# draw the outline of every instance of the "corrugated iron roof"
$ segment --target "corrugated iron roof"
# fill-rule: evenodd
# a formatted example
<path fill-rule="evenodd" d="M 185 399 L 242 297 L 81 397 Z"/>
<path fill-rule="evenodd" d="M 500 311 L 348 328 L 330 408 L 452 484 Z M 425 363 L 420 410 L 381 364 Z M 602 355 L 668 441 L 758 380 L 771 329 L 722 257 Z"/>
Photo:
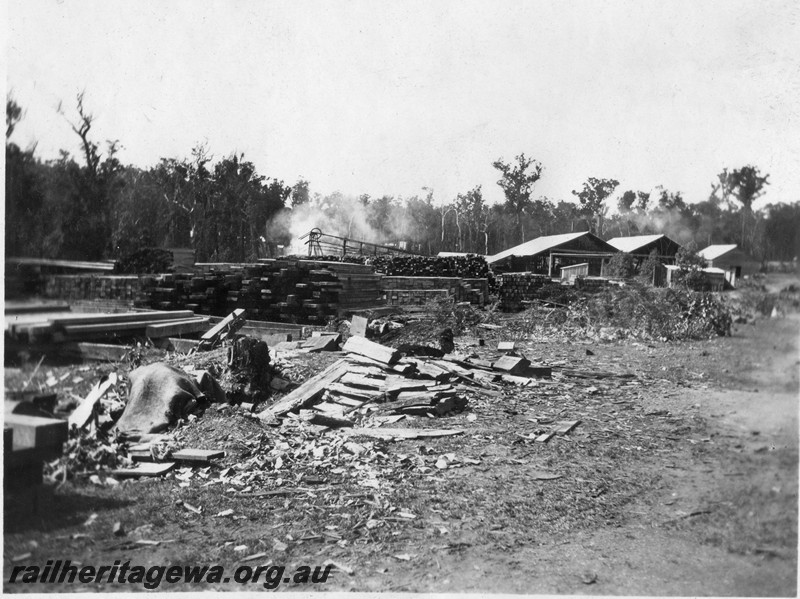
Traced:
<path fill-rule="evenodd" d="M 699 256 L 707 260 L 713 260 L 737 248 L 737 244 L 731 244 L 727 245 L 711 245 L 698 252 Z"/>
<path fill-rule="evenodd" d="M 492 256 L 487 256 L 487 263 L 492 264 L 510 256 L 533 256 L 588 234 L 590 233 L 586 231 L 582 232 L 547 236 L 540 237 L 508 249 Z"/>
<path fill-rule="evenodd" d="M 657 234 L 653 235 L 645 235 L 621 237 L 612 238 L 606 242 L 622 252 L 628 253 L 632 253 L 641 248 L 653 242 L 666 237 L 664 234 Z"/>

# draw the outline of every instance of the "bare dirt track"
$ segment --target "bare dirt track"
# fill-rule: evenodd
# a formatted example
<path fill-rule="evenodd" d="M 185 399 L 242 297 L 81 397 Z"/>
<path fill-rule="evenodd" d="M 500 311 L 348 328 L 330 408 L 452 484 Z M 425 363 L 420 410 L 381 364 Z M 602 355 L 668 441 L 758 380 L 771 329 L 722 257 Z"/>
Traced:
<path fill-rule="evenodd" d="M 241 498 L 227 492 L 223 485 L 203 487 L 203 479 L 181 487 L 174 478 L 99 488 L 82 481 L 68 483 L 53 496 L 48 511 L 35 519 L 16 519 L 6 512 L 4 572 L 10 572 L 10 556 L 32 551 L 31 564 L 57 557 L 94 565 L 122 559 L 145 565 L 219 563 L 232 570 L 241 563 L 233 548 L 240 544 L 267 556 L 250 564 L 320 565 L 329 558 L 352 569 L 352 575 L 335 569 L 325 585 L 284 585 L 286 590 L 307 590 L 753 596 L 795 596 L 797 590 L 798 385 L 800 314 L 735 326 L 733 337 L 686 343 L 527 343 L 526 355 L 574 369 L 631 376 L 580 378 L 559 372 L 535 388 L 506 388 L 500 396 L 486 397 L 475 391 L 468 411 L 436 422 L 417 416 L 407 426 L 463 427 L 467 433 L 460 437 L 375 443 L 368 462 L 332 455 L 330 465 L 316 469 L 297 458 L 294 485 L 307 487 L 310 472 L 325 482 L 308 495 Z M 194 434 L 213 448 L 229 437 L 225 467 L 243 459 L 242 439 L 266 435 L 241 415 L 205 414 Z M 4 591 L 132 591 L 137 585 L 9 585 L 5 576 Z M 529 440 L 541 424 L 557 418 L 582 420 L 574 432 L 541 445 Z M 262 587 L 230 584 L 161 586 L 160 590 L 256 590 Z M 370 470 L 378 487 L 359 485 L 349 469 Z M 135 546 L 136 528 L 140 537 L 174 541 L 154 547 Z M 130 533 L 126 539 L 115 538 L 109 530 L 119 520 Z M 433 464 L 447 454 L 456 454 L 455 464 L 440 470 Z M 243 517 L 232 521 L 211 516 L 227 508 Z M 205 508 L 200 516 L 177 506 L 182 501 Z M 83 526 L 91 513 L 99 514 L 91 526 Z M 561 477 L 542 481 L 542 472 Z"/>

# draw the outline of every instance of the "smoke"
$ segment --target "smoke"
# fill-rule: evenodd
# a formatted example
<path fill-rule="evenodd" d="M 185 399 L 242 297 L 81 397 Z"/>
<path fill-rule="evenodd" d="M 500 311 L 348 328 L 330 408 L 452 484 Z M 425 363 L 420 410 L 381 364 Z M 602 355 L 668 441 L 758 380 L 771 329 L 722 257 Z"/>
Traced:
<path fill-rule="evenodd" d="M 413 234 L 414 228 L 403 205 L 388 198 L 380 198 L 366 202 L 357 197 L 344 195 L 338 192 L 327 196 L 316 195 L 307 202 L 291 209 L 287 208 L 278 213 L 267 226 L 267 238 L 290 238 L 285 254 L 302 255 L 308 253 L 307 239 L 300 239 L 316 227 L 326 234 L 361 241 L 383 244 L 407 238 Z"/>

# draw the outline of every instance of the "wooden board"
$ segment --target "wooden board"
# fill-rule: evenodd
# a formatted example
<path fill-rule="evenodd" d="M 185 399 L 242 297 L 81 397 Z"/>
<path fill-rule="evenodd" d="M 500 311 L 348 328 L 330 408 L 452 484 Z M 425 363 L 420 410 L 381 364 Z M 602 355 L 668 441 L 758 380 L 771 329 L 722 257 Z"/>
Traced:
<path fill-rule="evenodd" d="M 39 449 L 46 448 L 59 448 L 67 440 L 68 432 L 68 423 L 62 420 L 14 414 L 4 414 L 5 426 L 13 428 L 12 446 L 14 450 L 33 448 Z"/>
<path fill-rule="evenodd" d="M 493 369 L 513 375 L 524 375 L 525 371 L 530 364 L 530 363 L 526 358 L 522 357 L 506 355 L 493 363 Z"/>
<path fill-rule="evenodd" d="M 463 429 L 419 429 L 385 428 L 381 427 L 379 428 L 350 428 L 344 432 L 349 436 L 362 436 L 386 439 L 409 439 L 432 438 L 459 435 L 465 432 Z"/>
<path fill-rule="evenodd" d="M 291 411 L 303 407 L 324 393 L 327 387 L 347 372 L 348 364 L 343 358 L 335 362 L 291 392 L 259 415 L 261 420 L 269 420 L 274 417 L 284 415 Z"/>
<path fill-rule="evenodd" d="M 221 450 L 212 450 L 187 448 L 173 452 L 170 457 L 173 460 L 180 461 L 193 462 L 208 463 L 210 460 L 220 458 L 225 456 L 225 451 Z"/>
<path fill-rule="evenodd" d="M 133 348 L 123 345 L 119 345 L 83 342 L 72 344 L 67 344 L 64 350 L 69 353 L 77 353 L 84 359 L 92 360 L 118 362 L 123 360 Z"/>
<path fill-rule="evenodd" d="M 343 385 L 369 389 L 382 390 L 385 384 L 384 380 L 377 378 L 373 378 L 349 372 L 343 375 L 339 381 Z"/>
<path fill-rule="evenodd" d="M 175 462 L 163 462 L 159 463 L 149 462 L 140 462 L 136 468 L 122 469 L 111 470 L 111 475 L 122 478 L 128 478 L 151 477 L 160 476 L 165 474 L 174 468 L 176 464 Z"/>
<path fill-rule="evenodd" d="M 191 334 L 206 330 L 210 322 L 208 318 L 199 317 L 191 319 L 170 321 L 163 323 L 150 324 L 146 328 L 146 334 L 148 337 L 155 338 L 169 337 L 177 335 Z"/>
<path fill-rule="evenodd" d="M 393 348 L 387 347 L 358 336 L 351 336 L 343 347 L 343 351 L 365 356 L 384 364 L 389 365 L 397 362 L 400 357 L 400 352 Z"/>
<path fill-rule="evenodd" d="M 565 435 L 571 431 L 580 424 L 580 420 L 574 420 L 572 421 L 561 421 L 557 422 L 553 431 L 556 435 Z"/>
<path fill-rule="evenodd" d="M 306 351 L 311 353 L 325 351 L 336 351 L 339 349 L 336 335 L 327 335 L 323 336 L 312 337 L 304 342 L 301 347 Z"/>
<path fill-rule="evenodd" d="M 81 402 L 69 417 L 69 427 L 75 426 L 80 429 L 84 427 L 89 421 L 99 400 L 107 393 L 109 389 L 117 383 L 117 374 L 112 372 L 106 379 L 96 383 L 90 392 Z"/>
<path fill-rule="evenodd" d="M 313 406 L 313 409 L 327 415 L 335 417 L 343 417 L 345 412 L 345 406 L 334 403 L 327 402 L 323 402 Z"/>
<path fill-rule="evenodd" d="M 55 318 L 49 318 L 48 321 L 57 326 L 70 326 L 100 324 L 112 324 L 147 321 L 148 322 L 166 320 L 185 320 L 195 317 L 194 312 L 189 310 L 179 310 L 177 311 L 145 311 L 110 314 L 80 314 L 68 315 Z"/>
<path fill-rule="evenodd" d="M 355 336 L 366 337 L 367 331 L 368 319 L 361 316 L 355 315 L 351 317 L 350 329 L 350 333 Z"/>
<path fill-rule="evenodd" d="M 350 387 L 341 383 L 332 383 L 327 386 L 326 390 L 337 396 L 343 395 L 343 396 L 365 401 L 376 400 L 381 400 L 385 397 L 385 393 L 382 390 L 358 388 Z"/>
<path fill-rule="evenodd" d="M 235 310 L 201 336 L 201 345 L 212 345 L 218 341 L 223 339 L 233 333 L 245 324 L 245 318 L 246 314 L 245 310 L 240 308 Z"/>
<path fill-rule="evenodd" d="M 333 416 L 312 410 L 300 410 L 300 418 L 308 423 L 323 426 L 334 428 L 347 427 L 353 427 L 354 423 L 348 419 Z"/>

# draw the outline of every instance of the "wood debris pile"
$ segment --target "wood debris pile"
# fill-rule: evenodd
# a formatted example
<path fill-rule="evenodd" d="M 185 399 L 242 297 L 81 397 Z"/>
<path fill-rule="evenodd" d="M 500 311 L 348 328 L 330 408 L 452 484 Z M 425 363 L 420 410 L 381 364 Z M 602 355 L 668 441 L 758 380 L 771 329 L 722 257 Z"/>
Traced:
<path fill-rule="evenodd" d="M 370 415 L 402 414 L 440 416 L 463 410 L 468 403 L 463 391 L 470 387 L 492 389 L 499 380 L 516 384 L 529 384 L 534 377 L 551 375 L 548 367 L 534 367 L 526 358 L 509 354 L 492 363 L 450 354 L 441 359 L 403 356 L 398 350 L 378 344 L 357 335 L 349 338 L 342 349 L 347 355 L 310 379 L 260 414 L 261 419 L 267 421 L 298 411 L 301 418 L 311 423 L 329 427 L 347 427 Z"/>

